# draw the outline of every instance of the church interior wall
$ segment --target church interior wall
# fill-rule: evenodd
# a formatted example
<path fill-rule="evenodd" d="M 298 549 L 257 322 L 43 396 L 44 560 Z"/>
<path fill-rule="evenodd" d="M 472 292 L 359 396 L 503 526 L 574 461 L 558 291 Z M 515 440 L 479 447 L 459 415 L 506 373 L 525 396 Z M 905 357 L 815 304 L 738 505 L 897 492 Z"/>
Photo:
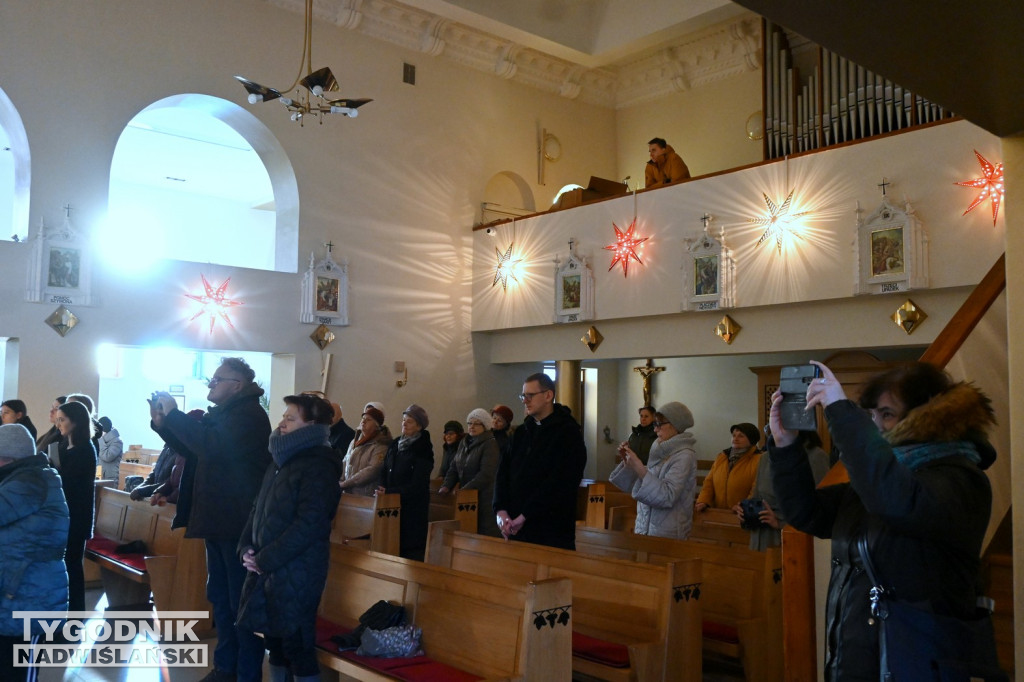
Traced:
<path fill-rule="evenodd" d="M 479 365 L 470 333 L 471 227 L 489 177 L 508 170 L 524 178 L 540 201 L 550 201 L 559 186 L 590 174 L 615 174 L 614 110 L 585 105 L 318 22 L 314 25 L 315 65 L 331 65 L 346 93 L 374 98 L 355 119 L 333 119 L 299 128 L 276 102 L 250 107 L 232 76 L 237 73 L 279 87 L 286 85 L 301 51 L 302 17 L 264 2 L 231 0 L 221 3 L 106 2 L 95 6 L 46 1 L 0 7 L 0 84 L 25 122 L 32 158 L 31 218 L 33 234 L 42 218 L 49 228 L 61 224 L 64 204 L 72 205 L 72 223 L 88 233 L 105 217 L 111 156 L 124 124 L 149 104 L 179 93 L 197 92 L 231 100 L 264 123 L 281 143 L 293 165 L 300 193 L 299 273 L 269 272 L 177 261 L 158 262 L 140 274 L 97 265 L 93 285 L 95 307 L 71 306 L 82 322 L 64 339 L 42 324 L 55 306 L 25 302 L 29 245 L 0 241 L 0 333 L 20 340 L 21 370 L 17 392 L 39 419 L 54 396 L 74 390 L 96 393 L 95 347 L 101 343 L 135 346 L 162 344 L 230 352 L 235 348 L 295 355 L 295 390 L 320 387 L 321 353 L 308 338 L 314 327 L 298 324 L 299 284 L 311 251 L 323 256 L 323 243 L 333 241 L 335 259 L 349 261 L 351 326 L 337 328 L 328 393 L 342 404 L 351 422 L 366 399 L 383 400 L 391 419 L 410 402 L 422 403 L 435 420 L 462 418 L 476 404 L 514 403 L 526 368 Z M 199 321 L 186 325 L 191 310 L 183 294 L 198 288 L 201 275 L 218 282 L 231 277 L 228 295 L 245 302 L 231 311 L 234 331 L 219 324 L 212 336 Z M 565 150 L 561 160 L 546 167 L 546 186 L 537 185 L 536 134 L 541 124 L 557 132 Z M 405 361 L 409 369 L 409 385 L 397 388 L 393 362 Z M 417 85 L 401 83 L 403 61 L 417 65 Z"/>

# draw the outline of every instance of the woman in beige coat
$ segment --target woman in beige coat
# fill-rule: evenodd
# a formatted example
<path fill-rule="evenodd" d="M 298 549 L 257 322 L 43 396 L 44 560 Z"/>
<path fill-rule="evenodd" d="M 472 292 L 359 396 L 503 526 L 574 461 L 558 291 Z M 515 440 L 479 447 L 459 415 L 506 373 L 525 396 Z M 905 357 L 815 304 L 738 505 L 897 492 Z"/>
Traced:
<path fill-rule="evenodd" d="M 372 496 L 379 482 L 384 457 L 391 440 L 382 429 L 384 418 L 383 412 L 369 405 L 362 416 L 356 436 L 350 444 L 344 460 L 344 474 L 339 484 L 343 493 Z"/>

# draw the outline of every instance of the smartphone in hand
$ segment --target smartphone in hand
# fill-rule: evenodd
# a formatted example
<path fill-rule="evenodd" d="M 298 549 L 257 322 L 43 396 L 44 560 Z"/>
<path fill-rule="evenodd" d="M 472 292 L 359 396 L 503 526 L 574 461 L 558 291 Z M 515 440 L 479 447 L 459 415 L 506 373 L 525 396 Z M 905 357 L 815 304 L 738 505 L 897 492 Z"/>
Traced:
<path fill-rule="evenodd" d="M 779 387 L 782 394 L 781 415 L 782 426 L 787 430 L 802 430 L 806 431 L 817 430 L 816 410 L 806 410 L 806 395 L 809 384 L 816 378 L 820 377 L 820 370 L 816 365 L 805 365 L 781 367 L 780 376 L 780 383 Z"/>

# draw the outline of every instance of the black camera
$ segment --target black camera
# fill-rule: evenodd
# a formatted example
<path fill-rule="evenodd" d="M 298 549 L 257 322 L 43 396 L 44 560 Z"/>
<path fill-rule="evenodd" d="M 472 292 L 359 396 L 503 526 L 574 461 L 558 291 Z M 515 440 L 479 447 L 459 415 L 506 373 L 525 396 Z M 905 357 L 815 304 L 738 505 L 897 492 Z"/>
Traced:
<path fill-rule="evenodd" d="M 758 514 L 766 508 L 762 499 L 745 499 L 740 501 L 743 518 L 741 522 L 741 528 L 748 530 L 756 530 L 767 526 L 760 518 Z"/>
<path fill-rule="evenodd" d="M 816 378 L 820 376 L 820 370 L 816 365 L 784 366 L 780 372 L 780 392 L 782 393 L 781 416 L 782 427 L 788 430 L 801 430 L 810 431 L 817 430 L 817 424 L 816 411 L 806 411 L 806 395 L 809 384 Z"/>

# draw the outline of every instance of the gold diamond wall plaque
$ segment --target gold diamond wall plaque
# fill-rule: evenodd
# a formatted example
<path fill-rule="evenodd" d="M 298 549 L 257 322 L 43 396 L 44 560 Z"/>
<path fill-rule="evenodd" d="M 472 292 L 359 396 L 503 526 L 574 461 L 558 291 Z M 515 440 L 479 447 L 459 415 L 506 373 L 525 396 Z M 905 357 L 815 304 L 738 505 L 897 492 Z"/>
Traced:
<path fill-rule="evenodd" d="M 929 316 L 909 299 L 904 303 L 891 316 L 892 320 L 909 335 Z"/>
<path fill-rule="evenodd" d="M 730 345 L 736 336 L 741 331 L 742 327 L 730 317 L 727 315 L 720 320 L 714 328 L 715 334 L 722 338 L 724 342 Z"/>
<path fill-rule="evenodd" d="M 603 340 L 603 337 L 597 329 L 593 326 L 591 326 L 586 333 L 580 340 L 585 345 L 594 353 Z"/>
<path fill-rule="evenodd" d="M 45 319 L 45 323 L 57 332 L 61 337 L 65 337 L 79 322 L 79 318 L 62 304 L 49 316 Z"/>
<path fill-rule="evenodd" d="M 311 333 L 310 337 L 320 350 L 322 350 L 328 345 L 335 340 L 335 335 L 325 324 L 321 324 Z"/>

